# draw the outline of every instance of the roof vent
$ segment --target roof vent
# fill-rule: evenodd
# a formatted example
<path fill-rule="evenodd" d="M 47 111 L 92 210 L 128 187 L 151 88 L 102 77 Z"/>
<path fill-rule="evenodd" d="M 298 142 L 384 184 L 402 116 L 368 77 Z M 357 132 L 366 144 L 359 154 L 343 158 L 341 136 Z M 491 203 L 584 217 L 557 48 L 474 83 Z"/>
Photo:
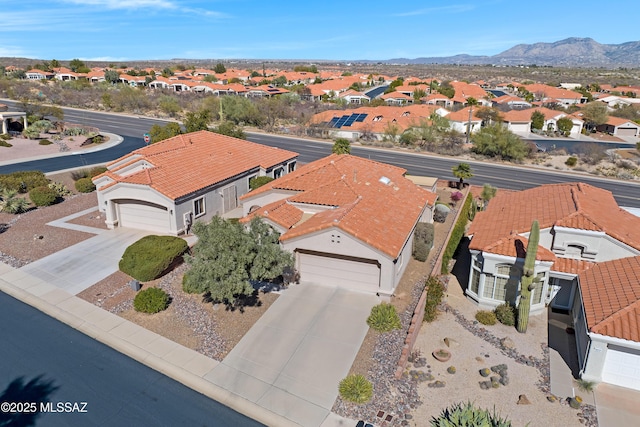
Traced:
<path fill-rule="evenodd" d="M 379 182 L 383 183 L 385 185 L 389 185 L 391 183 L 391 179 L 385 176 L 382 176 L 379 180 Z"/>

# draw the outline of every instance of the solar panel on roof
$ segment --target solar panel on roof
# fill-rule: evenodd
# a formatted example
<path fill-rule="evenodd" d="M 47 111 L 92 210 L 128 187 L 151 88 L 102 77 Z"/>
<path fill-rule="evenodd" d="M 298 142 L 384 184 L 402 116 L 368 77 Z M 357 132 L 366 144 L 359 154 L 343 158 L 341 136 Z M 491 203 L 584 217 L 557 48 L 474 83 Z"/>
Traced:
<path fill-rule="evenodd" d="M 352 115 L 348 117 L 348 118 L 344 124 L 345 127 L 350 126 L 353 124 L 357 116 L 357 114 L 352 114 Z"/>
<path fill-rule="evenodd" d="M 337 122 L 339 118 L 338 117 L 334 117 L 328 122 L 330 123 L 328 123 L 330 127 L 334 126 L 336 122 Z"/>
<path fill-rule="evenodd" d="M 335 128 L 339 128 L 342 127 L 349 117 L 350 116 L 343 115 L 345 116 L 340 117 L 336 123 L 334 125 Z"/>
<path fill-rule="evenodd" d="M 363 122 L 367 115 L 366 113 L 360 113 L 362 114 L 358 114 L 358 116 L 355 121 L 359 122 Z"/>

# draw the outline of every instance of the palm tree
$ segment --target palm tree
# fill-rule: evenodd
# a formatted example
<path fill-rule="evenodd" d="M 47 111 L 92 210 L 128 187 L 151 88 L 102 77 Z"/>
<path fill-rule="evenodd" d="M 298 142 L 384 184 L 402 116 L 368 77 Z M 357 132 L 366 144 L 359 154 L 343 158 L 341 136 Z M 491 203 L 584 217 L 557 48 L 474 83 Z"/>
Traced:
<path fill-rule="evenodd" d="M 470 165 L 467 163 L 461 163 L 456 166 L 452 167 L 452 172 L 455 177 L 459 178 L 458 189 L 462 188 L 464 184 L 464 179 L 472 178 L 473 174 Z"/>
<path fill-rule="evenodd" d="M 26 211 L 30 203 L 25 199 L 17 196 L 18 191 L 4 188 L 0 188 L 0 212 L 5 212 L 13 214 L 21 213 Z"/>

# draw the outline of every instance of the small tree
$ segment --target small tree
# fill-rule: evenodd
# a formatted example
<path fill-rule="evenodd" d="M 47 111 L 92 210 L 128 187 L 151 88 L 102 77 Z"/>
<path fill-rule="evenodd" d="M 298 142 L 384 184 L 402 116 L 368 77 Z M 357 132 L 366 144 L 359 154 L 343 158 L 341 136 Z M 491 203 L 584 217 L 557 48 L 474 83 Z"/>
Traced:
<path fill-rule="evenodd" d="M 218 74 L 222 74 L 226 72 L 226 68 L 222 63 L 217 63 L 214 69 L 214 72 Z"/>
<path fill-rule="evenodd" d="M 570 134 L 571 130 L 573 127 L 573 122 L 570 118 L 566 117 L 562 117 L 557 121 L 557 125 L 558 131 L 562 133 L 562 135 L 566 136 Z"/>
<path fill-rule="evenodd" d="M 531 118 L 531 129 L 534 130 L 542 130 L 544 125 L 545 118 L 544 114 L 537 110 L 536 110 L 532 113 Z"/>
<path fill-rule="evenodd" d="M 332 152 L 336 154 L 350 154 L 351 150 L 351 146 L 350 141 L 344 138 L 339 138 L 337 139 L 336 139 L 332 148 Z"/>
<path fill-rule="evenodd" d="M 582 106 L 581 110 L 583 119 L 586 123 L 587 130 L 590 130 L 599 125 L 607 122 L 608 118 L 608 108 L 607 104 L 600 102 L 592 102 L 586 104 Z"/>
<path fill-rule="evenodd" d="M 481 195 L 482 200 L 486 203 L 491 200 L 495 196 L 497 192 L 497 188 L 490 185 L 491 184 L 485 183 L 482 190 Z"/>
<path fill-rule="evenodd" d="M 106 81 L 112 84 L 118 83 L 119 79 L 119 74 L 116 70 L 108 69 L 104 71 L 104 75 L 105 81 Z"/>
<path fill-rule="evenodd" d="M 186 117 L 184 121 L 184 125 L 187 133 L 189 133 L 204 130 L 208 130 L 208 126 L 211 121 L 211 113 L 208 109 L 203 109 L 197 112 L 187 112 Z"/>
<path fill-rule="evenodd" d="M 473 174 L 470 165 L 467 163 L 461 163 L 456 166 L 452 167 L 452 171 L 454 176 L 459 179 L 458 185 L 458 189 L 463 188 L 464 184 L 464 180 L 473 177 Z"/>

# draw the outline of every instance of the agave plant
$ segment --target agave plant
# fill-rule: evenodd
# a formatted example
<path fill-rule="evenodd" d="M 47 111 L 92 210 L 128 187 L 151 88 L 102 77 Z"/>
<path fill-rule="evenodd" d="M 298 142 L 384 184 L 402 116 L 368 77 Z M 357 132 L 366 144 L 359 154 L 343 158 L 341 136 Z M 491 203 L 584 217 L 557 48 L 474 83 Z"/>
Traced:
<path fill-rule="evenodd" d="M 449 408 L 444 409 L 440 416 L 431 420 L 431 427 L 511 427 L 511 422 L 499 416 L 494 412 L 492 413 L 485 409 L 475 408 L 471 402 L 467 402 L 466 404 L 460 403 L 455 404 Z"/>
<path fill-rule="evenodd" d="M 12 214 L 16 214 L 24 212 L 29 208 L 29 202 L 25 199 L 21 197 L 17 197 L 18 192 L 16 190 L 12 190 L 4 188 L 0 189 L 0 212 L 6 212 Z"/>

